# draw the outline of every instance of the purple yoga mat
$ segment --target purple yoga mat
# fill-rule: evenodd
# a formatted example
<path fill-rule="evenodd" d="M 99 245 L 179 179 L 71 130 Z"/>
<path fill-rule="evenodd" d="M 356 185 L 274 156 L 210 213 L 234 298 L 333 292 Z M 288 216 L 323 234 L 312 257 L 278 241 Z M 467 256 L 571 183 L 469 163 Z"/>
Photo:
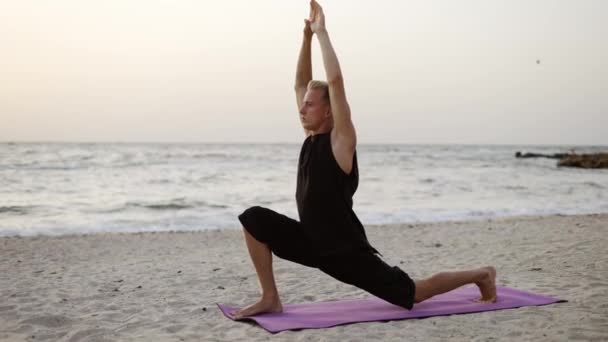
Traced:
<path fill-rule="evenodd" d="M 406 319 L 499 310 L 518 307 L 543 305 L 565 301 L 512 288 L 502 287 L 497 287 L 498 299 L 496 303 L 476 303 L 474 300 L 480 297 L 479 290 L 474 286 L 460 288 L 444 294 L 436 296 L 415 306 L 411 311 L 394 305 L 375 297 L 364 299 L 331 301 L 301 304 L 289 304 L 283 305 L 283 313 L 267 313 L 243 318 L 244 321 L 253 320 L 269 332 L 274 333 L 285 330 L 315 328 L 324 328 L 358 322 L 383 321 Z M 240 307 L 217 304 L 225 316 L 234 320 L 230 312 Z"/>

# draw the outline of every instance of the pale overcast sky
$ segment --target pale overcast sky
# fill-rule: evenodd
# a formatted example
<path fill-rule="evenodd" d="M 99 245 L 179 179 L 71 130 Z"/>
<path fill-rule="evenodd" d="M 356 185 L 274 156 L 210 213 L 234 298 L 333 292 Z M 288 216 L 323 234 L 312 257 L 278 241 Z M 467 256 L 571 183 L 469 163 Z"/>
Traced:
<path fill-rule="evenodd" d="M 307 0 L 229 1 L 88 0 L 20 1 L 0 0 L 0 141 L 302 142 L 303 138 L 293 90 L 295 67 L 308 5 Z M 391 1 L 323 0 L 327 27 L 340 60 L 360 143 L 521 144 L 608 145 L 608 1 L 514 0 L 447 0 Z M 314 78 L 323 79 L 325 75 L 316 40 L 313 45 Z"/>

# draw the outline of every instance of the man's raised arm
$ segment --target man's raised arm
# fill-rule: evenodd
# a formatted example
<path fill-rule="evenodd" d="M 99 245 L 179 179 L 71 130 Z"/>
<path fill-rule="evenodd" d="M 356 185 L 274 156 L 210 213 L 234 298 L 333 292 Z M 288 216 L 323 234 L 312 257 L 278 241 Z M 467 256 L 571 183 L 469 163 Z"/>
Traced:
<path fill-rule="evenodd" d="M 295 89 L 297 103 L 299 112 L 302 105 L 303 99 L 307 90 L 307 86 L 312 77 L 311 47 L 311 43 L 313 34 L 310 27 L 310 21 L 305 18 L 305 26 L 304 28 L 302 45 L 300 51 L 298 60 L 294 87 Z"/>
<path fill-rule="evenodd" d="M 316 1 L 312 0 L 311 3 L 314 18 L 311 22 L 311 29 L 316 35 L 320 45 L 329 89 L 331 108 L 334 124 L 334 131 L 332 134 L 335 140 L 332 144 L 335 152 L 346 152 L 347 159 L 351 159 L 356 145 L 356 136 L 354 126 L 351 119 L 351 112 L 346 97 L 343 79 L 338 59 L 332 45 L 327 31 L 325 27 L 325 17 L 322 8 Z M 337 151 L 335 143 L 339 145 L 339 151 Z"/>

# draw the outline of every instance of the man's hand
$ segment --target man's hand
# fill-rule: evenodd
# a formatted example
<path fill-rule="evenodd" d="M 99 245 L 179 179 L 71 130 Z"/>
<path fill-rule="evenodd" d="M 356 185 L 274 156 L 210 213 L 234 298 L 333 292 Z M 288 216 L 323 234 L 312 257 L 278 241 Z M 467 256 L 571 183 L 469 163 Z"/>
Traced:
<path fill-rule="evenodd" d="M 317 34 L 326 30 L 325 25 L 325 19 L 322 7 L 314 0 L 311 0 L 310 5 L 310 15 L 308 21 L 310 24 L 310 28 L 312 32 Z"/>
<path fill-rule="evenodd" d="M 305 37 L 310 38 L 313 36 L 313 33 L 311 29 L 311 23 L 309 19 L 304 19 L 305 23 L 305 26 L 303 32 L 305 36 Z"/>

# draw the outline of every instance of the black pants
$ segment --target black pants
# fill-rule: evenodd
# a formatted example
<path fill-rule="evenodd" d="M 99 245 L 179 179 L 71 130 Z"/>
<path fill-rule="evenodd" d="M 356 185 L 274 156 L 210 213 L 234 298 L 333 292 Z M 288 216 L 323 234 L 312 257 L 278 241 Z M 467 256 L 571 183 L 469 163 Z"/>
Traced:
<path fill-rule="evenodd" d="M 266 208 L 256 206 L 246 210 L 238 217 L 244 228 L 257 240 L 269 246 L 270 250 L 278 257 L 310 267 L 317 268 L 336 279 L 364 290 L 386 301 L 410 310 L 414 305 L 415 283 L 409 276 L 398 267 L 386 264 L 379 256 L 368 251 L 360 251 L 328 257 L 321 257 L 312 252 L 312 243 L 305 233 L 305 228 L 300 222 Z"/>

